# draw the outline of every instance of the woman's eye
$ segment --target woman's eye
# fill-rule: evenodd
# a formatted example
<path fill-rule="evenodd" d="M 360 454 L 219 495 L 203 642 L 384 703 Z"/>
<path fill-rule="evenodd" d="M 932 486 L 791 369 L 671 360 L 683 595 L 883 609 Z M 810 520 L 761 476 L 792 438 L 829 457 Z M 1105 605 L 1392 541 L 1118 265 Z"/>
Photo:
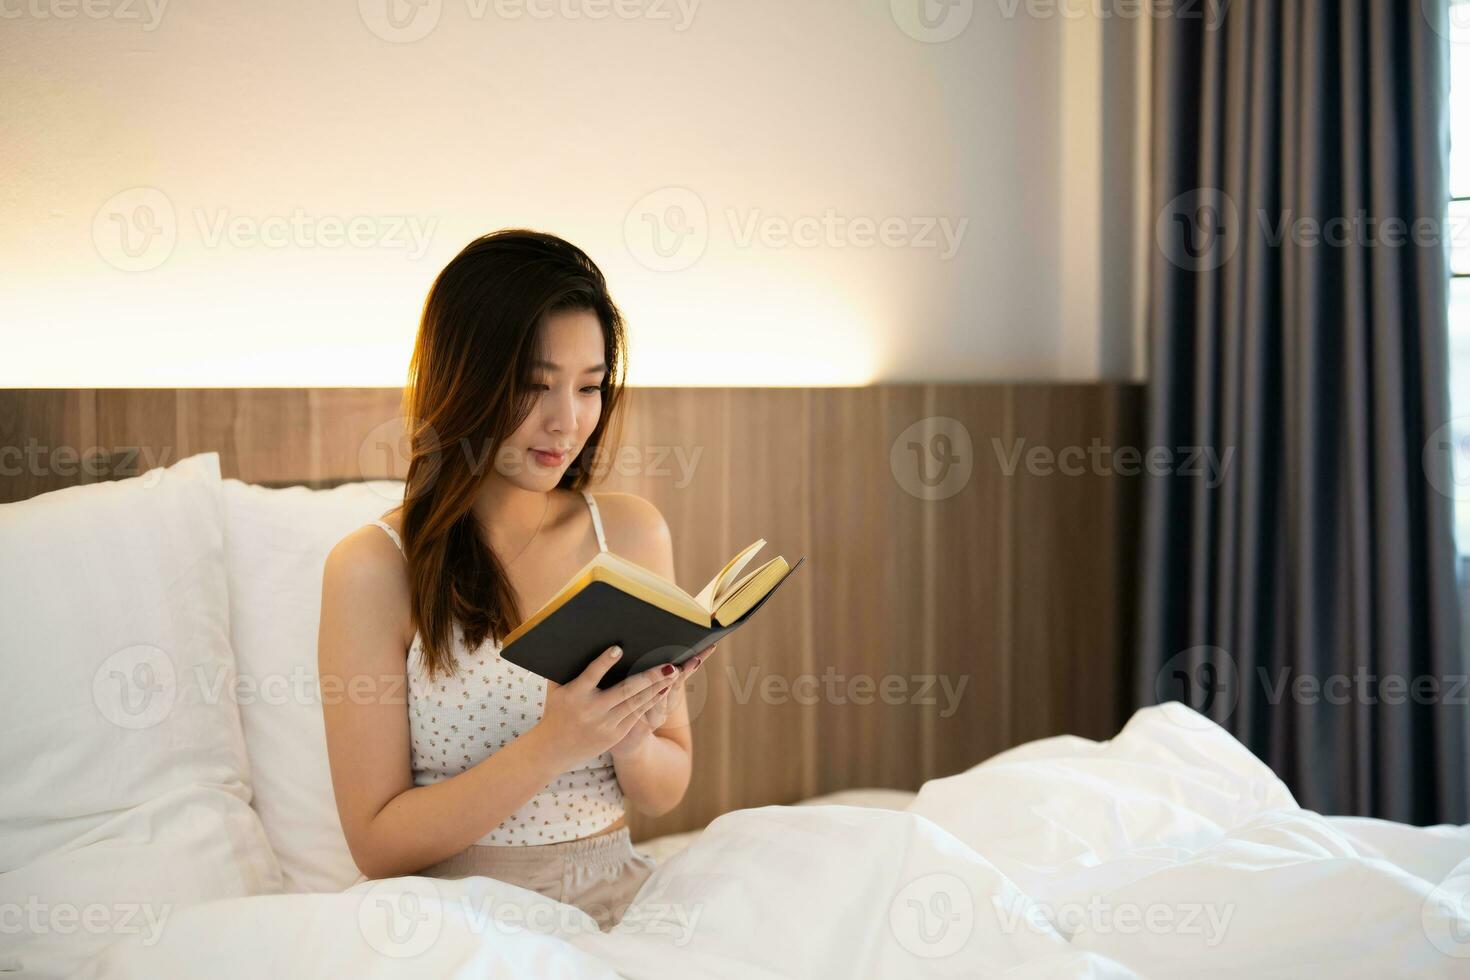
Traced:
<path fill-rule="evenodd" d="M 583 387 L 583 391 L 589 393 L 599 392 L 601 389 L 601 385 L 595 385 L 591 386 Z"/>

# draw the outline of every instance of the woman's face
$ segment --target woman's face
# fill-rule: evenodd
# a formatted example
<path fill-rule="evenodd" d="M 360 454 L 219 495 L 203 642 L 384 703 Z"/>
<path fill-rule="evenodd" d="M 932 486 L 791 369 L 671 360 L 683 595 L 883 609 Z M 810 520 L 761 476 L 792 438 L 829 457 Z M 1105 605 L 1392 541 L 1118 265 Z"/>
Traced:
<path fill-rule="evenodd" d="M 531 379 L 536 399 L 529 415 L 496 453 L 496 469 L 507 479 L 523 489 L 545 491 L 554 488 L 598 424 L 602 409 L 602 384 L 607 372 L 604 362 L 604 338 L 601 324 L 595 313 L 585 310 L 555 312 L 546 317 L 541 328 L 541 359 L 533 367 Z"/>

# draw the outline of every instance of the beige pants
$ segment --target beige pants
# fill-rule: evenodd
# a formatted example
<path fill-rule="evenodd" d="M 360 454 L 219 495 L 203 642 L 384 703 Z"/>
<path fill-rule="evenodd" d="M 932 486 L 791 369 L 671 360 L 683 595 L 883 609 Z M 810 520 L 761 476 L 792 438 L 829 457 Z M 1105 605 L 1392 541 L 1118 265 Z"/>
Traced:
<path fill-rule="evenodd" d="M 657 865 L 654 859 L 634 849 L 627 826 L 609 833 L 559 843 L 539 845 L 475 845 L 418 873 L 423 876 L 446 879 L 483 876 L 518 885 L 579 908 L 594 919 L 604 932 L 619 921 L 639 889 Z"/>

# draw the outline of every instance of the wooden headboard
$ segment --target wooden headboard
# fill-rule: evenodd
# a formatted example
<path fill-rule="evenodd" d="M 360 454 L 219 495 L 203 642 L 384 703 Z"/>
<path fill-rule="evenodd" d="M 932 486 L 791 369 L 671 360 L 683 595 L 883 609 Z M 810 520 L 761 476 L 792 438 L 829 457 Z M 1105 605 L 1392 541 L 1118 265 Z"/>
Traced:
<path fill-rule="evenodd" d="M 720 813 L 856 787 L 917 788 L 928 778 L 956 773 L 1020 742 L 1060 733 L 1109 738 L 1122 721 L 1127 648 L 1131 641 L 1138 481 L 1097 465 L 1045 465 L 1066 447 L 1136 447 L 1141 443 L 1142 389 L 1134 385 L 962 384 L 813 388 L 630 388 L 616 456 L 596 489 L 636 492 L 659 505 L 673 532 L 677 576 L 685 587 L 701 584 L 740 546 L 764 536 L 770 555 L 807 556 L 806 565 L 759 618 L 722 643 L 718 658 L 691 681 L 696 763 L 691 789 L 679 807 L 658 819 L 630 814 L 635 840 L 702 826 Z M 123 477 L 203 451 L 219 451 L 224 476 L 267 485 L 331 486 L 344 481 L 406 475 L 395 452 L 400 389 L 0 389 L 0 503 L 71 485 Z"/>

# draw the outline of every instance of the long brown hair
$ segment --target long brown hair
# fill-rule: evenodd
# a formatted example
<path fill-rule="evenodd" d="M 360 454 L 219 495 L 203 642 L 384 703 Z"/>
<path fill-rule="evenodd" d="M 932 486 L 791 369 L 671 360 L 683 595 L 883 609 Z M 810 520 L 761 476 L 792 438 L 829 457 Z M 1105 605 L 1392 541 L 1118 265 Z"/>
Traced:
<path fill-rule="evenodd" d="M 623 318 L 609 295 L 603 273 L 582 250 L 551 234 L 508 228 L 473 240 L 438 275 L 427 296 L 410 363 L 403 404 L 410 456 L 402 519 L 414 620 L 420 632 L 423 659 L 430 677 L 455 671 L 451 632 L 457 623 L 470 650 L 492 637 L 499 643 L 523 617 L 499 557 L 485 543 L 472 508 L 480 482 L 488 476 L 502 441 L 516 431 L 534 407 L 531 366 L 538 354 L 539 328 L 546 314 L 569 310 L 592 311 L 602 323 L 606 371 L 598 424 L 557 485 L 578 491 L 590 481 L 604 438 L 617 413 L 627 364 Z"/>

